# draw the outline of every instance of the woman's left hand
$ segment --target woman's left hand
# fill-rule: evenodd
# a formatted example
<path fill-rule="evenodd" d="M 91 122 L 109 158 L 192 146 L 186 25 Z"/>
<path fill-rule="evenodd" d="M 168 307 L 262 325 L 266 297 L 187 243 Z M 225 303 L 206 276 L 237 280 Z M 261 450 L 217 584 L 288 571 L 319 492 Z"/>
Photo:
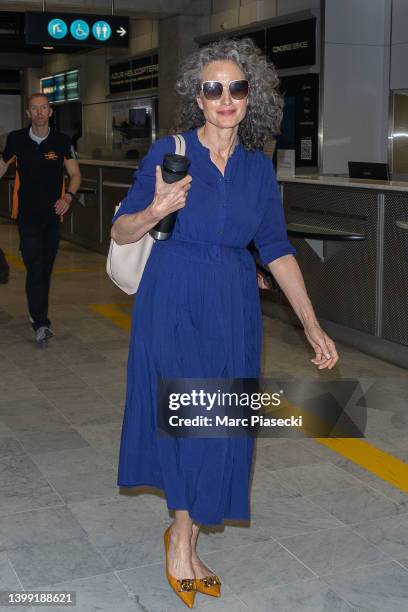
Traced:
<path fill-rule="evenodd" d="M 339 359 L 334 342 L 329 337 L 321 328 L 317 323 L 316 323 L 304 328 L 305 335 L 315 352 L 316 356 L 311 361 L 320 369 L 329 368 L 327 369 L 332 369 Z"/>
<path fill-rule="evenodd" d="M 270 287 L 267 283 L 264 276 L 261 272 L 257 271 L 256 275 L 257 277 L 257 281 L 259 289 L 265 290 L 270 289 Z"/>

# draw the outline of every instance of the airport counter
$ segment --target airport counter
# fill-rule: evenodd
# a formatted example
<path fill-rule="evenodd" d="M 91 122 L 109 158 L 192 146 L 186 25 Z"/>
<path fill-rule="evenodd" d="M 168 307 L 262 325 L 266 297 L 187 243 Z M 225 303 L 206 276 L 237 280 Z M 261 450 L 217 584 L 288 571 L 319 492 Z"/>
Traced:
<path fill-rule="evenodd" d="M 111 223 L 115 208 L 126 194 L 133 181 L 133 176 L 135 169 L 135 165 L 128 162 L 85 160 L 79 160 L 82 177 L 81 187 L 71 212 L 64 221 L 62 231 L 62 238 L 84 247 L 106 254 L 109 248 Z"/>
<path fill-rule="evenodd" d="M 369 181 L 327 176 L 280 177 L 280 185 L 290 240 L 297 250 L 298 261 L 304 275 L 307 288 L 320 321 L 328 333 L 338 340 L 342 340 L 362 350 L 408 368 L 408 182 Z M 265 309 L 273 310 L 274 303 L 266 303 Z M 279 294 L 279 302 L 285 303 L 284 297 Z"/>

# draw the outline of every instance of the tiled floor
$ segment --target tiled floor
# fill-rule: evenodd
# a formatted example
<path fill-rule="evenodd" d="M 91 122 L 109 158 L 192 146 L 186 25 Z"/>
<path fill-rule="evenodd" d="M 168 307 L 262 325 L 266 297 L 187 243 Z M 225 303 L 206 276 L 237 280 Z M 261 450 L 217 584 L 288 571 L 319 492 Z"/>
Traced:
<path fill-rule="evenodd" d="M 0 246 L 12 256 L 10 284 L 0 287 L 0 590 L 31 589 L 74 590 L 77 595 L 77 607 L 45 609 L 112 612 L 184 610 L 164 578 L 162 534 L 169 520 L 164 499 L 152 493 L 124 492 L 120 495 L 116 485 L 117 454 L 123 408 L 128 332 L 90 308 L 92 304 L 114 304 L 126 314 L 132 302 L 105 278 L 103 257 L 62 243 L 52 287 L 51 312 L 56 336 L 45 350 L 35 346 L 28 322 L 23 289 L 24 275 L 19 265 L 15 227 L 0 223 Z M 252 491 L 252 520 L 250 526 L 229 526 L 200 535 L 200 552 L 223 578 L 223 596 L 218 600 L 197 595 L 196 610 L 303 612 L 365 611 L 372 612 L 401 612 L 408 609 L 408 495 L 314 440 L 259 439 Z M 340 345 L 341 361 L 337 371 L 324 376 L 379 378 L 369 398 L 368 442 L 401 460 L 408 461 L 408 372 Z M 309 355 L 300 331 L 275 320 L 265 319 L 264 373 L 319 377 L 310 364 Z"/>

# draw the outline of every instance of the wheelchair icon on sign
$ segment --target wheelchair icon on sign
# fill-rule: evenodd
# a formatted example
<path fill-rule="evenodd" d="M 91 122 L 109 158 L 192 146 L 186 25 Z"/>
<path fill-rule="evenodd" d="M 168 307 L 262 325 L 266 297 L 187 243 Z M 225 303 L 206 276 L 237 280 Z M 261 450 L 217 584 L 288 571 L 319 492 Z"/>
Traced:
<path fill-rule="evenodd" d="M 79 19 L 80 20 L 76 20 L 71 24 L 70 29 L 71 34 L 75 39 L 80 40 L 84 40 L 89 37 L 90 32 L 90 28 L 88 24 L 83 20 Z"/>

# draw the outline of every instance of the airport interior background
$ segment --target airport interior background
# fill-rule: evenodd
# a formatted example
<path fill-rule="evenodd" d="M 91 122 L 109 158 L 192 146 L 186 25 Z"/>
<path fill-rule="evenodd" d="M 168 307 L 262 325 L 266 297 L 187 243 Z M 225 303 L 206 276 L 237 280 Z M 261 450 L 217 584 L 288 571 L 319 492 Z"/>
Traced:
<path fill-rule="evenodd" d="M 281 133 L 264 146 L 275 166 L 288 232 L 321 326 L 335 340 L 341 360 L 333 371 L 317 372 L 310 363 L 312 355 L 300 325 L 282 292 L 260 263 L 259 269 L 270 289 L 260 289 L 264 328 L 262 374 L 269 379 L 358 380 L 363 390 L 367 419 L 364 438 L 258 438 L 252 479 L 250 524 L 228 522 L 223 527 L 204 529 L 199 541 L 203 558 L 222 575 L 224 593 L 220 599 L 197 597 L 195 607 L 200 610 L 302 612 L 401 612 L 408 609 L 408 62 L 408 0 L 2 0 L 0 8 L 0 152 L 10 132 L 29 125 L 25 110 L 30 93 L 45 92 L 53 108 L 52 126 L 70 136 L 82 174 L 81 188 L 61 227 L 62 241 L 53 272 L 50 307 L 55 335 L 44 349 L 33 343 L 24 292 L 25 274 L 15 223 L 10 219 L 16 170 L 11 166 L 0 182 L 0 245 L 9 266 L 9 282 L 0 286 L 0 610 L 6 610 L 5 592 L 74 591 L 77 612 L 141 610 L 155 612 L 185 609 L 165 583 L 161 534 L 170 520 L 164 497 L 158 490 L 118 489 L 116 481 L 133 297 L 121 292 L 105 273 L 113 211 L 131 186 L 136 168 L 154 140 L 172 132 L 176 106 L 174 84 L 180 62 L 190 51 L 222 37 L 251 37 L 277 69 L 285 102 Z M 27 599 L 17 610 L 41 609 Z"/>

